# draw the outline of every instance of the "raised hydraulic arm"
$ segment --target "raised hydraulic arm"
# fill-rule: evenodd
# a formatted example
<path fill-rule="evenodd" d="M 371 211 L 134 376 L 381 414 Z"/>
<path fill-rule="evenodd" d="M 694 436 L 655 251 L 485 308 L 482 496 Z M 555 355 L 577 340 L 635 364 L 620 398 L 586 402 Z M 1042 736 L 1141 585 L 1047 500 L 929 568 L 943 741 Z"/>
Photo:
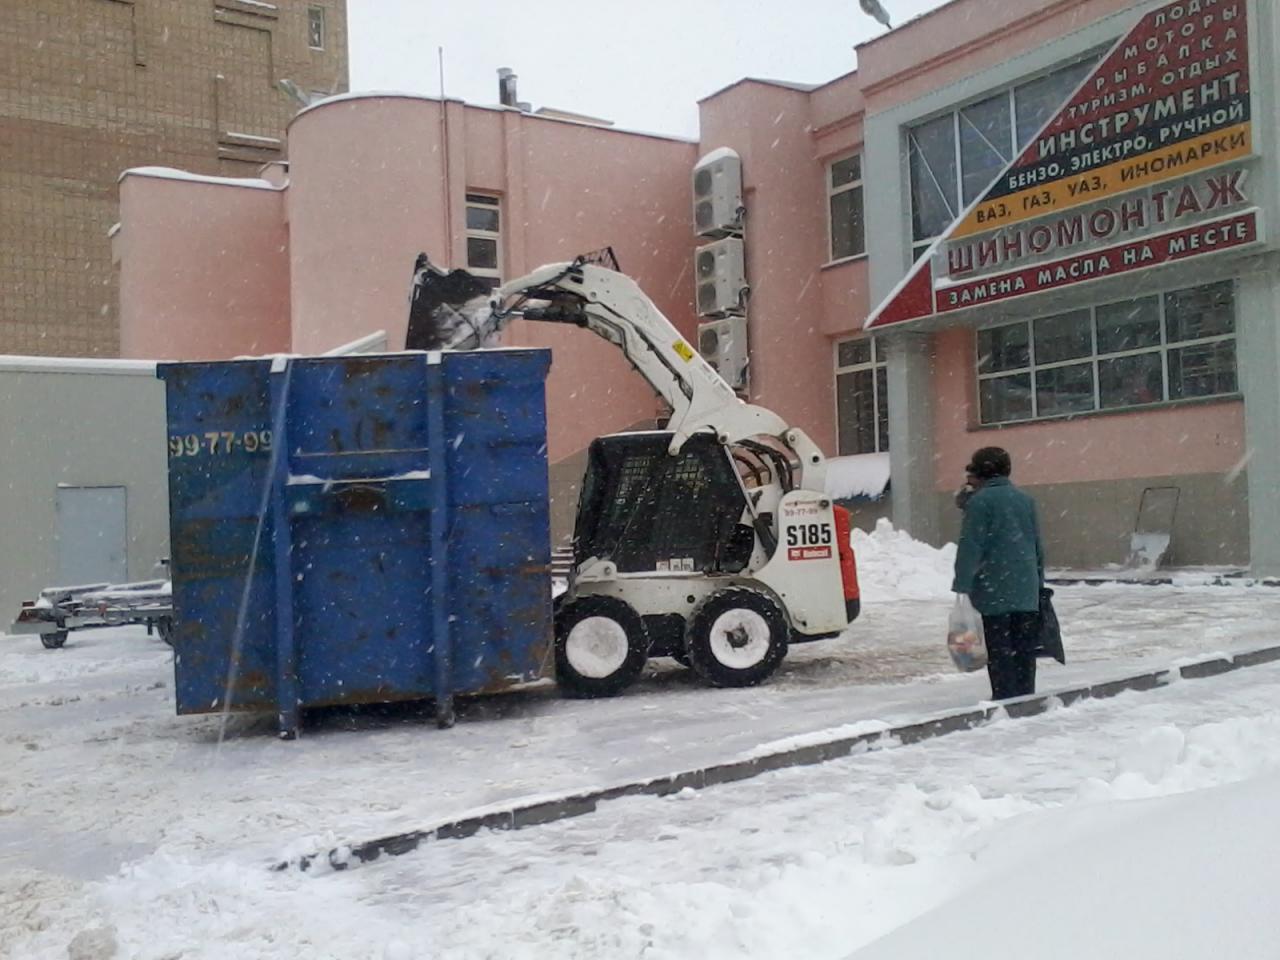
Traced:
<path fill-rule="evenodd" d="M 775 412 L 740 400 L 719 373 L 693 348 L 632 279 L 614 269 L 579 261 L 547 265 L 497 288 L 491 295 L 475 294 L 466 273 L 442 274 L 420 258 L 416 274 L 408 347 L 468 349 L 488 345 L 515 318 L 583 326 L 618 347 L 631 364 L 673 410 L 667 429 L 673 433 L 671 451 L 678 451 L 695 432 L 714 432 L 726 445 L 759 436 L 775 437 L 794 452 L 801 465 L 798 487 L 822 491 L 825 478 L 825 457 L 803 431 L 788 426 Z"/>

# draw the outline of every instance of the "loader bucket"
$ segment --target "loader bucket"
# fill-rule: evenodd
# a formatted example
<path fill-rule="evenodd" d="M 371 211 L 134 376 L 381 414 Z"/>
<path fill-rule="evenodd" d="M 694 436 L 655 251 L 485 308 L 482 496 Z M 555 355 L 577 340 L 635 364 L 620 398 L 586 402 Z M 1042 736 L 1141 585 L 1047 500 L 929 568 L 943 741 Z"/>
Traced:
<path fill-rule="evenodd" d="M 473 349 L 487 345 L 486 341 L 495 332 L 489 300 L 491 282 L 459 269 L 446 273 L 430 263 L 425 254 L 419 254 L 414 269 L 414 277 L 405 347 L 410 350 Z"/>

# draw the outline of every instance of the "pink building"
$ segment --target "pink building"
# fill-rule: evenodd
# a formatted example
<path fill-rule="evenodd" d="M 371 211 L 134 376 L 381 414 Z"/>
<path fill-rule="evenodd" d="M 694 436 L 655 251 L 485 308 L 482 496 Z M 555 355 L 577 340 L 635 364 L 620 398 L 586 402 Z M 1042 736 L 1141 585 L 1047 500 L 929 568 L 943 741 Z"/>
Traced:
<path fill-rule="evenodd" d="M 890 497 L 859 509 L 864 523 L 884 511 L 923 539 L 953 537 L 959 518 L 949 499 L 975 446 L 1004 445 L 1016 456 L 1015 477 L 1039 497 L 1054 564 L 1079 566 L 1124 561 L 1145 493 L 1173 519 L 1170 559 L 1179 564 L 1247 564 L 1280 571 L 1280 401 L 1274 254 L 1262 226 L 1276 206 L 1275 131 L 1250 119 L 1276 116 L 1273 5 L 1242 0 L 1168 4 L 1094 0 L 956 0 L 857 49 L 858 70 L 816 87 L 747 78 L 702 100 L 700 143 L 636 134 L 573 118 L 404 95 L 346 95 L 303 110 L 289 128 L 289 165 L 247 182 L 180 179 L 155 171 L 128 171 L 121 179 L 122 228 L 114 239 L 120 264 L 123 350 L 128 357 L 201 358 L 280 350 L 317 353 L 382 328 L 393 346 L 403 342 L 410 267 L 417 252 L 502 279 L 605 245 L 683 331 L 695 336 L 694 228 L 690 180 L 700 157 L 726 146 L 741 158 L 751 398 L 806 429 L 833 454 L 889 456 Z M 510 340 L 554 349 L 548 413 L 559 526 L 564 530 L 583 449 L 591 437 L 652 419 L 654 398 L 613 349 L 583 333 L 524 325 Z"/>

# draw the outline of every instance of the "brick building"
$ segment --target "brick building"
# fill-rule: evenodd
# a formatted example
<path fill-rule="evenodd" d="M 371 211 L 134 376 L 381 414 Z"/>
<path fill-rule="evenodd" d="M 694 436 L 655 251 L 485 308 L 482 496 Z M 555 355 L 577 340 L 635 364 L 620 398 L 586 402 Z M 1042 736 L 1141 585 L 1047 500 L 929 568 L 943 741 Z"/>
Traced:
<path fill-rule="evenodd" d="M 857 47 L 857 69 L 817 87 L 746 78 L 701 100 L 697 144 L 436 98 L 372 95 L 330 99 L 293 120 L 289 177 L 227 185 L 142 173 L 122 180 L 122 352 L 136 358 L 200 358 L 279 350 L 320 352 L 381 328 L 402 343 L 408 266 L 421 249 L 443 264 L 481 267 L 506 278 L 611 242 L 623 266 L 689 338 L 700 328 L 695 284 L 748 284 L 749 395 L 851 462 L 859 488 L 889 486 L 887 499 L 854 514 L 865 525 L 882 511 L 917 538 L 937 543 L 954 537 L 961 517 L 952 499 L 973 449 L 995 443 L 1014 454 L 1016 479 L 1039 500 L 1050 565 L 1088 570 L 1162 553 L 1170 564 L 1280 572 L 1280 247 L 1273 227 L 1280 214 L 1280 2 L 1261 0 L 955 0 Z M 569 505 L 589 439 L 653 417 L 652 395 L 609 348 L 573 330 L 530 324 L 510 330 L 506 343 L 554 348 L 547 409 L 554 498 Z M 740 162 L 744 270 L 719 269 L 691 220 L 695 168 L 728 147 Z"/>
<path fill-rule="evenodd" d="M 119 351 L 116 283 L 108 232 L 117 219 L 117 176 L 129 166 L 163 165 L 223 176 L 254 176 L 263 163 L 284 159 L 284 129 L 300 105 L 286 90 L 289 81 L 305 94 L 345 91 L 348 83 L 346 0 L 0 0 L 0 292 L 0 353 L 112 357 Z"/>

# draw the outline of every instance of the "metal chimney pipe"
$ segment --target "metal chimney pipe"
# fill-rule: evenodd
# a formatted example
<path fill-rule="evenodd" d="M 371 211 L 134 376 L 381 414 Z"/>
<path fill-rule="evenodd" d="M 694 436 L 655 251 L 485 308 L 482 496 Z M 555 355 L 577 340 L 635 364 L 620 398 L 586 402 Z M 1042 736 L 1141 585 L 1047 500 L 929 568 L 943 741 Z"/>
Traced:
<path fill-rule="evenodd" d="M 499 99 L 502 106 L 517 107 L 517 76 L 511 68 L 503 67 L 498 69 L 499 85 Z"/>

